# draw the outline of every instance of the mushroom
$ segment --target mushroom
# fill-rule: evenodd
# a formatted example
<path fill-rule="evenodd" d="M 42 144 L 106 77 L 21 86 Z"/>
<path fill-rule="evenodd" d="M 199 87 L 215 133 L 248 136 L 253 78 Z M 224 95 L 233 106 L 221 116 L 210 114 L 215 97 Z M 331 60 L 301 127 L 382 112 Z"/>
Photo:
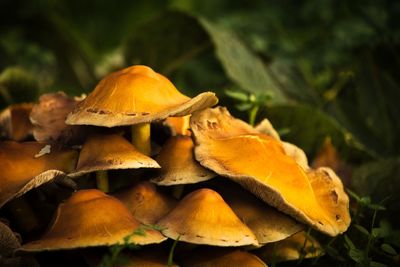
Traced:
<path fill-rule="evenodd" d="M 56 212 L 53 223 L 47 232 L 43 235 L 41 239 L 24 244 L 18 251 L 33 252 L 91 247 L 129 244 L 143 245 L 163 242 L 166 238 L 157 231 L 152 229 L 145 228 L 136 220 L 125 206 L 118 200 L 111 196 L 109 196 L 98 190 L 94 189 L 76 191 L 65 203 L 60 204 Z"/>
<path fill-rule="evenodd" d="M 164 216 L 172 209 L 176 206 L 177 200 L 169 196 L 158 191 L 155 185 L 147 181 L 145 181 L 140 183 L 135 186 L 118 192 L 112 195 L 118 199 L 125 204 L 125 205 L 130 211 L 136 219 L 145 224 L 155 224 L 158 220 Z"/>
<path fill-rule="evenodd" d="M 153 178 L 151 181 L 159 185 L 163 185 L 167 186 L 172 185 L 197 183 L 208 180 L 215 177 L 215 173 L 203 167 L 194 159 L 193 150 L 194 145 L 190 136 L 177 135 L 170 138 L 164 145 L 161 151 L 155 159 L 162 166 L 158 173 L 157 177 Z"/>
<path fill-rule="evenodd" d="M 132 128 L 133 145 L 141 152 L 147 155 L 150 155 L 150 122 L 164 119 L 170 116 L 183 116 L 204 108 L 215 105 L 218 101 L 214 93 L 208 92 L 200 94 L 192 99 L 180 93 L 175 87 L 167 78 L 160 74 L 155 72 L 149 67 L 141 65 L 135 65 L 110 74 L 101 80 L 92 93 L 91 93 L 81 102 L 76 107 L 67 117 L 66 123 L 72 125 L 91 125 L 107 127 L 111 127 L 127 125 L 133 125 Z"/>
<path fill-rule="evenodd" d="M 162 233 L 168 237 L 173 239 L 195 244 L 204 244 L 218 246 L 233 246 L 254 245 L 258 244 L 256 238 L 250 229 L 244 224 L 240 220 L 228 205 L 224 201 L 218 193 L 210 189 L 200 189 L 190 193 L 179 202 L 177 206 L 164 217 L 158 221 L 158 225 L 163 228 Z"/>
<path fill-rule="evenodd" d="M 0 136 L 10 140 L 18 141 L 22 141 L 26 139 L 32 135 L 33 126 L 29 119 L 29 115 L 32 109 L 33 105 L 32 103 L 23 103 L 21 104 L 17 104 L 11 105 L 4 110 L 0 114 Z"/>
<path fill-rule="evenodd" d="M 302 231 L 286 239 L 273 243 L 268 244 L 263 247 L 259 249 L 254 251 L 259 257 L 268 263 L 277 263 L 286 261 L 297 260 L 301 258 L 310 258 L 319 257 L 325 254 L 323 249 L 316 239 L 306 233 L 307 232 Z"/>
<path fill-rule="evenodd" d="M 327 169 L 319 170 L 306 170 L 291 157 L 286 154 L 281 142 L 268 135 L 258 133 L 254 128 L 244 122 L 232 117 L 226 109 L 220 107 L 213 109 L 207 109 L 193 114 L 191 118 L 191 127 L 195 141 L 195 156 L 201 165 L 214 171 L 221 176 L 225 176 L 240 184 L 254 194 L 270 205 L 302 222 L 309 224 L 314 228 L 329 235 L 334 236 L 346 231 L 350 223 L 349 206 L 349 199 L 344 190 L 340 179 L 331 171 Z"/>
<path fill-rule="evenodd" d="M 141 153 L 130 143 L 122 136 L 117 134 L 96 134 L 88 137 L 81 150 L 76 170 L 68 175 L 73 177 L 80 176 L 87 173 L 96 172 L 97 180 L 99 188 L 108 193 L 108 185 L 107 170 L 124 169 L 151 168 L 160 168 L 159 164 L 151 158 Z"/>
<path fill-rule="evenodd" d="M 190 126 L 190 116 L 192 115 L 185 115 L 187 116 L 177 117 L 169 117 L 164 120 L 164 125 L 165 125 L 170 128 L 172 136 L 181 135 L 189 136 L 191 135 Z"/>
<path fill-rule="evenodd" d="M 241 250 L 236 248 L 226 248 L 204 247 L 196 249 L 188 255 L 184 256 L 182 260 L 183 266 L 200 267 L 245 267 L 267 267 L 267 265 L 257 256 L 246 251 Z"/>
<path fill-rule="evenodd" d="M 77 156 L 77 152 L 71 149 L 64 149 L 57 146 L 44 143 L 33 142 L 19 143 L 12 141 L 0 142 L 0 207 L 10 200 L 24 194 L 30 190 L 52 180 L 56 177 L 72 171 L 75 167 Z M 49 150 L 48 153 L 41 154 L 40 151 Z"/>

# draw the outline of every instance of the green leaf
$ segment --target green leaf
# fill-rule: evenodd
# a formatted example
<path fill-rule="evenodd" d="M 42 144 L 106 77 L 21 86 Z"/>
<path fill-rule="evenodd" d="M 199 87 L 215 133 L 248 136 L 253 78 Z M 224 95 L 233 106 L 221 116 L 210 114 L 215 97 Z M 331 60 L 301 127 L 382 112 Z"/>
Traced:
<path fill-rule="evenodd" d="M 225 90 L 224 93 L 228 96 L 236 100 L 238 100 L 244 102 L 249 100 L 248 94 L 244 92 L 236 90 Z"/>
<path fill-rule="evenodd" d="M 356 225 L 352 225 L 362 233 L 367 236 L 371 235 L 370 234 L 368 230 L 362 226 L 357 224 L 354 224 Z"/>
<path fill-rule="evenodd" d="M 381 246 L 382 251 L 383 251 L 388 254 L 392 255 L 396 255 L 398 254 L 396 250 L 390 245 L 385 243 L 384 242 Z"/>
<path fill-rule="evenodd" d="M 217 56 L 226 72 L 227 75 L 243 89 L 256 95 L 268 92 L 271 93 L 273 102 L 281 103 L 286 101 L 285 97 L 275 84 L 272 78 L 269 74 L 265 65 L 259 57 L 245 45 L 243 41 L 232 31 L 208 20 L 204 18 L 200 18 L 199 20 L 210 36 L 213 42 Z"/>
<path fill-rule="evenodd" d="M 372 267 L 387 267 L 387 265 L 385 264 L 373 261 L 371 261 L 369 266 Z"/>

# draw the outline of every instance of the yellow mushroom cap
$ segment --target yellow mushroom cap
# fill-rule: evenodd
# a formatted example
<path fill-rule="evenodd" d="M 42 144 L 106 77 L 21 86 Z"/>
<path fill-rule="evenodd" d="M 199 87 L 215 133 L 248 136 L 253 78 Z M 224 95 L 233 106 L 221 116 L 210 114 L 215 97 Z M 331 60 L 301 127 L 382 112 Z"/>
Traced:
<path fill-rule="evenodd" d="M 70 176 L 79 176 L 88 173 L 102 170 L 121 169 L 154 168 L 159 168 L 158 163 L 151 158 L 141 153 L 130 143 L 122 136 L 117 134 L 102 135 L 104 134 L 90 135 L 84 144 L 80 153 L 78 163 L 75 172 L 70 174 Z"/>
<path fill-rule="evenodd" d="M 77 152 L 71 149 L 65 149 L 55 146 L 51 146 L 45 143 L 29 142 L 23 143 L 19 143 L 11 141 L 0 142 L 0 207 L 13 198 L 17 197 L 36 187 L 53 179 L 58 176 L 72 171 L 75 167 L 76 161 L 78 156 Z M 44 150 L 48 149 L 47 153 L 39 153 Z"/>
<path fill-rule="evenodd" d="M 59 205 L 55 217 L 53 224 L 41 239 L 27 243 L 19 250 L 33 252 L 38 251 L 71 249 L 98 246 L 107 246 L 124 243 L 142 245 L 163 242 L 166 238 L 157 231 L 145 228 L 136 220 L 125 206 L 118 200 L 96 189 L 76 191 L 65 203 Z M 134 234 L 140 229 L 144 230 L 143 234 Z"/>
<path fill-rule="evenodd" d="M 196 249 L 191 253 L 182 259 L 183 266 L 198 267 L 267 267 L 267 265 L 259 258 L 255 255 L 245 251 L 235 248 L 228 248 L 203 247 L 201 247 L 203 248 Z"/>
<path fill-rule="evenodd" d="M 160 227 L 164 228 L 163 234 L 175 240 L 179 237 L 179 241 L 184 241 L 189 243 L 213 245 L 216 246 L 232 246 L 257 245 L 257 241 L 254 235 L 251 231 L 236 215 L 217 192 L 210 189 L 199 189 L 189 194 L 179 202 L 175 208 L 157 223 Z"/>
<path fill-rule="evenodd" d="M 32 134 L 33 126 L 30 121 L 29 116 L 32 109 L 33 105 L 32 103 L 23 103 L 19 104 L 11 105 L 4 110 L 0 114 L 0 136 L 4 136 L 8 139 L 16 141 L 21 141 L 25 139 Z"/>
<path fill-rule="evenodd" d="M 268 244 L 257 250 L 255 252 L 260 258 L 269 263 L 275 263 L 300 259 L 301 257 L 306 258 L 311 258 L 318 257 L 324 255 L 324 251 L 323 249 L 317 240 L 303 231 L 302 231 L 286 239 L 273 243 Z"/>
<path fill-rule="evenodd" d="M 264 244 L 283 240 L 304 229 L 304 226 L 285 214 L 273 208 L 264 202 L 258 199 L 253 195 L 238 185 L 231 182 L 222 180 L 218 185 L 218 189 L 217 190 L 239 218 L 250 228 L 255 235 L 260 245 L 264 245 Z"/>
<path fill-rule="evenodd" d="M 135 186 L 116 193 L 113 195 L 118 199 L 125 204 L 125 205 L 130 211 L 136 219 L 145 224 L 154 224 L 176 206 L 177 202 L 175 199 L 158 191 L 155 185 L 147 181 L 145 181 L 140 183 Z"/>
<path fill-rule="evenodd" d="M 349 200 L 338 177 L 333 176 L 334 172 L 316 172 L 311 181 L 310 174 L 292 158 L 286 154 L 281 142 L 267 135 L 261 134 L 242 121 L 232 117 L 226 109 L 222 108 L 206 109 L 191 116 L 191 126 L 195 141 L 195 157 L 202 165 L 214 171 L 220 175 L 228 177 L 238 183 L 269 204 L 299 220 L 310 225 L 316 229 L 332 236 L 339 234 L 347 230 L 350 223 L 349 206 Z M 316 189 L 316 184 L 324 186 Z"/>
<path fill-rule="evenodd" d="M 178 91 L 175 87 L 167 78 L 160 74 L 155 72 L 150 67 L 139 65 L 135 65 L 110 74 L 101 80 L 92 93 L 89 94 L 86 99 L 79 103 L 72 113 L 68 115 L 66 122 L 68 124 L 92 125 L 110 127 L 125 125 L 130 125 L 164 119 L 170 116 L 183 116 L 204 108 L 215 105 L 218 101 L 214 93 L 209 92 L 203 93 L 191 99 Z"/>
<path fill-rule="evenodd" d="M 208 180 L 215 177 L 215 173 L 201 166 L 194 158 L 193 150 L 194 146 L 193 142 L 190 136 L 182 136 L 180 135 L 171 137 L 164 145 L 160 153 L 157 155 L 156 160 L 161 166 L 158 176 L 151 181 L 159 185 L 168 185 L 187 184 L 196 183 Z"/>

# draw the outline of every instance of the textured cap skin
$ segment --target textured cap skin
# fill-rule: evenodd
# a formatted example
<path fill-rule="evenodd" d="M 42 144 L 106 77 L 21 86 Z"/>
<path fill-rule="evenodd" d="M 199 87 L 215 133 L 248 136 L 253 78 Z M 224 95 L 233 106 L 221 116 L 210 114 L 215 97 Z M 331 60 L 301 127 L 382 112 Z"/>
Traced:
<path fill-rule="evenodd" d="M 255 255 L 248 252 L 237 249 L 227 248 L 204 247 L 199 249 L 197 249 L 182 259 L 183 266 L 198 267 L 267 267 L 267 264 Z"/>
<path fill-rule="evenodd" d="M 77 191 L 64 203 L 58 207 L 53 224 L 41 239 L 27 243 L 19 250 L 32 252 L 39 251 L 69 249 L 99 246 L 108 246 L 120 243 L 124 245 L 124 238 L 129 236 L 128 243 L 143 245 L 163 242 L 166 238 L 157 231 L 144 228 L 144 235 L 134 234 L 142 225 L 134 218 L 126 207 L 118 200 L 95 189 Z"/>
<path fill-rule="evenodd" d="M 318 172 L 313 176 L 312 181 L 305 169 L 301 166 L 291 157 L 286 154 L 281 142 L 267 135 L 261 134 L 242 121 L 232 117 L 226 109 L 220 108 L 209 109 L 193 114 L 191 118 L 191 126 L 196 145 L 195 152 L 196 159 L 204 166 L 223 176 L 229 177 L 272 206 L 311 226 L 320 231 L 333 236 L 346 231 L 350 223 L 349 206 L 349 199 L 343 189 L 340 179 L 335 176 L 333 172 L 323 172 L 327 175 L 322 176 L 322 172 Z M 316 189 L 316 184 L 324 186 Z"/>
<path fill-rule="evenodd" d="M 101 80 L 92 93 L 91 93 L 81 102 L 77 106 L 68 116 L 66 122 L 67 124 L 86 125 L 90 125 L 110 127 L 143 123 L 164 119 L 170 116 L 182 116 L 190 114 L 197 110 L 200 110 L 215 105 L 218 101 L 214 93 L 208 92 L 200 94 L 192 99 L 180 93 L 175 87 L 167 78 L 160 74 L 155 72 L 150 67 L 139 65 L 135 65 L 110 74 Z"/>
<path fill-rule="evenodd" d="M 33 105 L 32 103 L 24 103 L 20 104 L 11 105 L 4 110 L 0 114 L 0 136 L 4 137 L 7 139 L 17 141 L 23 141 L 32 134 L 33 126 L 29 119 L 29 115 L 32 109 Z"/>
<path fill-rule="evenodd" d="M 260 258 L 269 263 L 275 262 L 275 263 L 300 259 L 302 257 L 307 258 L 311 258 L 318 257 L 324 255 L 324 251 L 318 241 L 303 231 L 302 231 L 284 240 L 279 241 L 275 243 L 270 243 L 259 249 L 254 252 L 260 257 Z"/>
<path fill-rule="evenodd" d="M 175 208 L 157 223 L 160 227 L 164 228 L 163 234 L 175 240 L 179 237 L 180 241 L 197 244 L 204 244 L 216 246 L 232 246 L 257 245 L 258 243 L 254 235 L 251 231 L 236 215 L 232 210 L 224 201 L 218 193 L 210 189 L 199 189 L 189 194 L 179 202 Z"/>
<path fill-rule="evenodd" d="M 125 205 L 130 211 L 136 219 L 145 224 L 154 224 L 176 206 L 177 200 L 169 196 L 157 191 L 157 189 L 155 185 L 147 181 L 144 181 L 132 187 L 116 193 L 114 195 L 115 197 L 125 204 Z"/>
<path fill-rule="evenodd" d="M 161 165 L 161 169 L 159 171 L 159 175 L 151 181 L 159 185 L 165 185 L 165 186 L 181 184 L 190 184 L 205 181 L 215 177 L 215 173 L 201 166 L 194 158 L 193 150 L 194 146 L 193 142 L 190 136 L 183 136 L 180 135 L 172 137 L 164 144 L 162 149 L 155 159 Z"/>
<path fill-rule="evenodd" d="M 13 198 L 19 196 L 36 187 L 53 179 L 57 176 L 70 172 L 75 168 L 76 161 L 78 156 L 77 152 L 71 149 L 62 149 L 56 146 L 50 146 L 50 153 L 35 157 L 47 144 L 34 142 L 19 143 L 11 141 L 0 142 L 0 207 Z"/>
<path fill-rule="evenodd" d="M 7 225 L 0 221 L 0 264 L 1 262 L 1 258 L 4 257 L 8 257 L 12 256 L 14 250 L 20 247 L 20 242 L 16 236 L 13 232 Z"/>
<path fill-rule="evenodd" d="M 117 134 L 101 135 L 90 135 L 84 144 L 80 153 L 76 170 L 69 176 L 79 176 L 88 173 L 102 170 L 121 169 L 153 168 L 159 168 L 158 163 L 151 158 L 137 151 L 134 146 L 130 143 L 122 136 Z"/>

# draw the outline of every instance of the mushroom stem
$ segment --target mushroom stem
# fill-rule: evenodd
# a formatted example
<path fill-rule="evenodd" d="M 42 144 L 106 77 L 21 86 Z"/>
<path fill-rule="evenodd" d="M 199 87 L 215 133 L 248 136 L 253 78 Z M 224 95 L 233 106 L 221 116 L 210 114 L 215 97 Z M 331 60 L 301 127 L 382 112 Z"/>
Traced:
<path fill-rule="evenodd" d="M 20 232 L 29 233 L 39 228 L 39 221 L 37 217 L 31 208 L 28 202 L 23 195 L 20 197 L 15 199 L 7 203 L 6 208 L 10 215 L 14 220 Z"/>
<path fill-rule="evenodd" d="M 132 144 L 142 153 L 148 156 L 151 154 L 151 150 L 150 131 L 150 123 L 140 123 L 138 124 L 132 125 Z"/>
<path fill-rule="evenodd" d="M 108 176 L 107 171 L 97 171 L 96 173 L 96 177 L 97 187 L 102 191 L 106 193 L 109 192 L 109 187 Z"/>
<path fill-rule="evenodd" d="M 184 187 L 184 185 L 174 185 L 172 189 L 172 193 L 173 197 L 177 198 L 175 199 L 180 199 L 183 193 Z"/>

